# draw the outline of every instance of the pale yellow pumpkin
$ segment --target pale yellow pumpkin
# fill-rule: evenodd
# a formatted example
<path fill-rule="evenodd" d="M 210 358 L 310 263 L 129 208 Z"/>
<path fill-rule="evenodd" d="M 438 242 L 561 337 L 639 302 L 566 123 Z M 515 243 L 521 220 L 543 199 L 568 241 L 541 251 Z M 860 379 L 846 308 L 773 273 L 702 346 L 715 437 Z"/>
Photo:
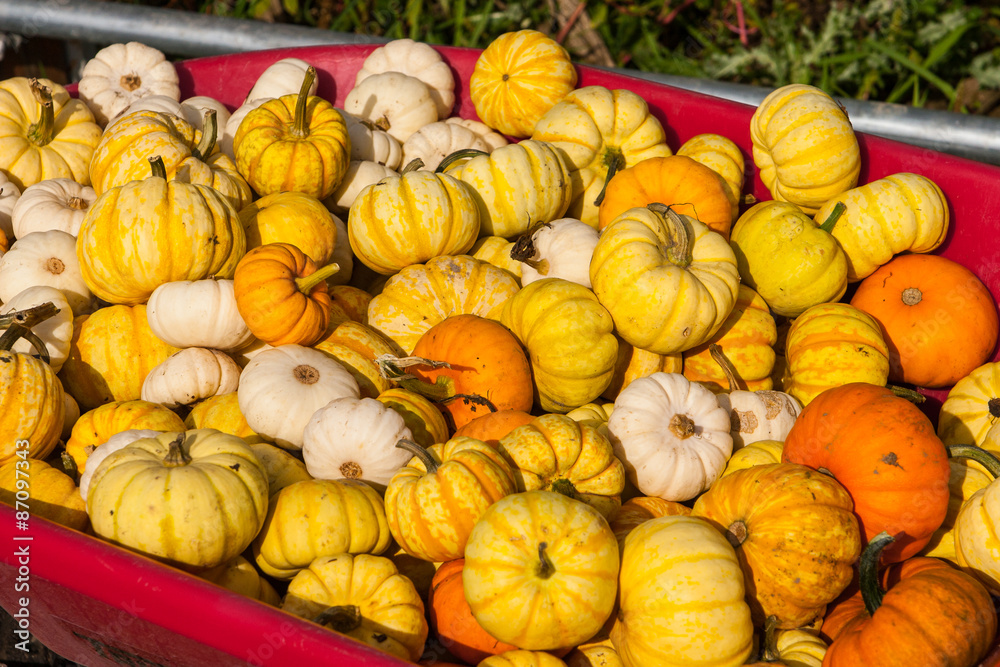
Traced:
<path fill-rule="evenodd" d="M 739 147 L 731 140 L 719 134 L 700 134 L 690 138 L 678 149 L 677 154 L 689 157 L 702 164 L 712 169 L 721 176 L 729 189 L 730 199 L 735 202 L 740 198 L 743 188 L 745 169 L 745 159 Z"/>
<path fill-rule="evenodd" d="M 185 430 L 185 422 L 174 412 L 162 405 L 142 400 L 128 400 L 111 402 L 87 411 L 77 420 L 65 445 L 65 450 L 73 459 L 78 469 L 83 471 L 91 453 L 113 436 L 124 431 L 141 429 L 161 432 Z"/>
<path fill-rule="evenodd" d="M 960 444 L 973 444 L 985 446 L 987 435 L 1000 416 L 1000 363 L 990 361 L 976 369 L 960 380 L 950 389 L 940 411 L 937 432 L 945 445 Z"/>
<path fill-rule="evenodd" d="M 339 239 L 337 228 L 332 215 L 319 199 L 301 192 L 286 191 L 273 193 L 248 204 L 239 210 L 239 219 L 245 233 L 247 250 L 269 243 L 288 243 L 297 247 L 320 268 L 330 262 Z"/>
<path fill-rule="evenodd" d="M 62 471 L 37 458 L 27 456 L 29 449 L 21 449 L 26 455 L 17 456 L 0 466 L 0 501 L 22 512 L 30 512 L 31 519 L 42 518 L 79 531 L 84 531 L 89 523 L 85 502 L 72 478 Z"/>

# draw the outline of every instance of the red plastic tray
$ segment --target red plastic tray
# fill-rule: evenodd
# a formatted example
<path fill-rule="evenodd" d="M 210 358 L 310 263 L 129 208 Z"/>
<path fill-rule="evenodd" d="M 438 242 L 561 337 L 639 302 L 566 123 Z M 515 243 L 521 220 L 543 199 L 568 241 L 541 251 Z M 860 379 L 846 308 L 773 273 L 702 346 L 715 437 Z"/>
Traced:
<path fill-rule="evenodd" d="M 256 666 L 367 665 L 386 667 L 408 664 L 330 631 L 128 551 L 40 519 L 31 519 L 29 531 L 16 531 L 14 510 L 0 503 L 5 548 L 0 573 L 0 606 L 15 616 L 26 597 L 30 632 L 44 644 L 66 659 L 93 666 L 130 665 L 181 667 L 248 665 Z M 994 248 L 990 230 L 995 229 L 994 212 L 1000 208 L 1000 168 L 861 134 L 862 183 L 904 170 L 925 175 L 939 184 L 952 206 L 952 228 L 939 253 L 971 268 L 1000 300 L 1000 255 Z M 198 59 L 177 64 L 183 96 L 209 95 L 236 109 L 264 68 L 283 57 L 298 57 L 316 66 L 319 74 L 319 94 L 341 107 L 365 58 L 378 44 L 330 47 L 309 47 Z M 749 158 L 751 149 L 749 125 L 752 107 L 581 65 L 579 84 L 628 89 L 644 97 L 667 130 L 668 143 L 675 151 L 685 140 L 699 133 L 721 133 L 736 142 L 746 154 L 749 190 L 759 199 L 771 199 Z M 439 48 L 455 74 L 459 116 L 477 118 L 465 88 L 480 51 L 469 49 Z M 20 564 L 17 549 L 28 546 L 27 591 L 17 591 Z M 933 417 L 947 391 L 933 391 L 925 407 Z M 984 665 L 1000 666 L 1000 650 L 995 650 Z"/>

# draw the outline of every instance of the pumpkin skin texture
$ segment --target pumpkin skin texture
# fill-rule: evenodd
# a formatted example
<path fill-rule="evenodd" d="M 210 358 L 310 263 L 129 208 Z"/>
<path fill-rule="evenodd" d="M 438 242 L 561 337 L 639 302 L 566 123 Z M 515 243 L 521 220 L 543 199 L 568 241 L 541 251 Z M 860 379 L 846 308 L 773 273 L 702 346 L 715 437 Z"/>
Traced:
<path fill-rule="evenodd" d="M 530 136 L 540 118 L 577 86 L 577 73 L 568 53 L 557 41 L 536 30 L 527 29 L 505 33 L 497 37 L 480 53 L 469 82 L 469 94 L 477 114 L 488 126 L 512 137 L 522 138 Z"/>
<path fill-rule="evenodd" d="M 956 262 L 940 256 L 911 254 L 894 258 L 864 280 L 851 300 L 852 305 L 869 314 L 879 322 L 889 348 L 889 381 L 928 387 L 943 387 L 952 385 L 989 360 L 996 346 L 1000 325 L 995 302 L 990 292 L 974 273 Z"/>
<path fill-rule="evenodd" d="M 860 151 L 858 142 L 846 113 L 835 100 L 819 88 L 801 84 L 790 84 L 773 91 L 760 103 L 751 120 L 751 138 L 753 145 L 753 158 L 760 171 L 761 178 L 775 200 L 793 203 L 812 215 L 820 206 L 856 185 L 860 171 Z"/>
<path fill-rule="evenodd" d="M 269 499 L 269 505 L 275 501 L 278 493 L 286 487 L 298 482 L 312 479 L 308 472 L 304 463 L 285 450 L 266 442 L 251 443 L 251 448 L 259 459 L 268 477 Z"/>
<path fill-rule="evenodd" d="M 611 380 L 617 359 L 617 340 L 612 332 L 614 324 L 611 315 L 592 292 L 583 286 L 558 278 L 547 278 L 532 283 L 519 291 L 504 304 L 499 321 L 514 333 L 528 351 L 538 401 L 543 411 L 563 413 L 596 399 L 607 387 Z"/>
<path fill-rule="evenodd" d="M 977 464 L 968 459 L 950 457 L 949 462 L 951 473 L 949 480 L 949 503 L 946 517 L 940 528 L 934 534 L 926 546 L 920 551 L 918 555 L 942 559 L 958 565 L 955 541 L 954 528 L 960 512 L 965 504 L 976 492 L 989 486 L 994 479 Z"/>
<path fill-rule="evenodd" d="M 621 391 L 637 378 L 647 376 L 656 372 L 675 373 L 681 373 L 684 366 L 683 355 L 679 353 L 663 355 L 634 347 L 623 340 L 619 339 L 619 350 L 613 378 L 607 389 L 602 393 L 601 397 L 610 401 L 614 401 Z"/>
<path fill-rule="evenodd" d="M 66 452 L 72 456 L 78 469 L 82 471 L 91 452 L 116 434 L 128 430 L 143 429 L 155 431 L 185 431 L 185 422 L 177 414 L 162 405 L 142 400 L 125 401 L 108 403 L 83 413 L 74 425 L 70 436 L 65 445 Z"/>
<path fill-rule="evenodd" d="M 337 228 L 332 215 L 320 200 L 307 194 L 289 191 L 275 193 L 262 197 L 240 209 L 238 215 L 246 237 L 247 250 L 271 243 L 286 243 L 296 246 L 318 266 L 324 266 L 333 259 L 334 249 L 341 241 L 338 237 Z"/>
<path fill-rule="evenodd" d="M 695 502 L 692 515 L 709 520 L 719 528 L 737 551 L 747 587 L 747 599 L 756 623 L 761 626 L 769 616 L 776 616 L 779 628 L 792 629 L 808 625 L 822 616 L 828 603 L 832 602 L 851 582 L 854 564 L 861 552 L 861 538 L 850 495 L 837 481 L 805 466 L 784 463 L 752 467 L 721 478 Z"/>
<path fill-rule="evenodd" d="M 615 600 L 619 560 L 617 544 L 604 518 L 590 506 L 551 491 L 531 491 L 507 496 L 490 507 L 473 529 L 466 547 L 463 583 L 466 597 L 476 619 L 486 631 L 500 640 L 530 650 L 545 650 L 574 646 L 593 636 L 610 616 Z M 569 607 L 578 610 L 571 617 L 564 613 Z"/>
<path fill-rule="evenodd" d="M 25 490 L 18 486 L 18 481 L 27 482 L 30 495 L 30 510 L 32 518 L 40 517 L 78 531 L 84 531 L 89 523 L 85 502 L 72 478 L 60 470 L 37 458 L 24 458 L 17 457 L 0 466 L 0 502 L 18 508 L 16 494 Z"/>
<path fill-rule="evenodd" d="M 615 535 L 619 545 L 619 552 L 623 552 L 626 538 L 635 528 L 649 520 L 663 516 L 689 516 L 692 512 L 691 508 L 679 503 L 652 496 L 638 496 L 625 501 L 608 522 Z"/>
<path fill-rule="evenodd" d="M 358 384 L 362 397 L 375 398 L 396 385 L 392 381 L 382 376 L 375 360 L 383 355 L 396 355 L 401 352 L 394 344 L 377 331 L 359 322 L 348 320 L 332 327 L 313 347 L 340 362 L 351 374 Z"/>
<path fill-rule="evenodd" d="M 268 580 L 262 576 L 250 562 L 242 556 L 238 556 L 235 560 L 208 571 L 200 573 L 200 577 L 240 594 L 276 607 L 280 606 L 281 600 L 280 596 Z"/>
<path fill-rule="evenodd" d="M 974 443 L 981 446 L 995 421 L 1000 415 L 1000 363 L 989 362 L 974 370 L 955 384 L 951 389 L 941 408 L 938 421 L 938 434 L 945 445 Z"/>
<path fill-rule="evenodd" d="M 0 350 L 0 466 L 22 456 L 43 459 L 53 451 L 61 436 L 65 412 L 64 393 L 61 382 L 49 365 L 31 355 L 7 350 Z M 29 450 L 24 454 L 19 454 L 26 445 Z"/>
<path fill-rule="evenodd" d="M 240 437 L 250 444 L 265 442 L 264 438 L 251 429 L 239 407 L 237 391 L 212 396 L 196 403 L 183 421 L 188 429 L 211 428 Z"/>
<path fill-rule="evenodd" d="M 505 652 L 501 654 L 489 657 L 480 662 L 476 667 L 566 667 L 566 662 L 548 653 L 518 649 Z"/>
<path fill-rule="evenodd" d="M 449 429 L 442 413 L 435 404 L 423 396 L 409 390 L 398 387 L 393 387 L 380 394 L 375 398 L 401 415 L 407 428 L 409 428 L 415 442 L 425 448 L 448 440 Z"/>
<path fill-rule="evenodd" d="M 255 562 L 265 574 L 281 580 L 288 580 L 318 558 L 344 553 L 355 554 L 366 553 L 378 555 L 388 548 L 392 538 L 386 520 L 382 497 L 373 488 L 361 481 L 342 479 L 338 480 L 308 480 L 292 483 L 281 490 L 270 506 L 263 526 L 252 545 Z"/>
<path fill-rule="evenodd" d="M 745 159 L 741 150 L 732 140 L 717 134 L 699 134 L 687 140 L 677 151 L 677 155 L 687 156 L 700 163 L 710 168 L 721 176 L 729 189 L 729 195 L 732 200 L 739 201 L 744 185 Z"/>
<path fill-rule="evenodd" d="M 421 656 L 428 633 L 423 604 L 412 582 L 400 573 L 389 558 L 364 554 L 338 554 L 317 559 L 293 578 L 281 607 L 284 611 L 312 620 L 332 607 L 352 608 L 353 614 L 336 615 L 324 623 L 327 627 L 400 658 L 414 662 Z"/>
<path fill-rule="evenodd" d="M 865 383 L 850 383 L 824 392 L 803 409 L 785 440 L 781 461 L 802 464 L 815 469 L 824 468 L 850 493 L 856 514 L 867 542 L 884 530 L 895 536 L 895 542 L 882 552 L 883 563 L 898 562 L 916 554 L 925 546 L 945 519 L 949 500 L 948 482 L 950 474 L 947 452 L 935 434 L 932 423 L 915 405 L 884 388 Z"/>
<path fill-rule="evenodd" d="M 626 667 L 736 666 L 744 663 L 752 651 L 753 631 L 750 609 L 744 599 L 744 579 L 735 551 L 723 536 L 707 520 L 686 516 L 664 516 L 642 523 L 626 538 L 620 577 L 620 610 L 611 634 L 612 643 Z"/>
<path fill-rule="evenodd" d="M 484 441 L 494 446 L 499 444 L 499 440 L 518 427 L 532 422 L 536 417 L 525 411 L 504 410 L 495 412 L 490 412 L 475 418 L 460 428 L 456 430 L 455 434 L 474 438 Z"/>
<path fill-rule="evenodd" d="M 677 213 L 696 219 L 728 240 L 731 226 L 738 214 L 738 201 L 718 173 L 689 157 L 681 155 L 649 158 L 616 173 L 608 184 L 599 209 L 599 229 L 603 230 L 617 217 L 628 209 L 644 207 L 655 202 L 668 206 Z"/>
<path fill-rule="evenodd" d="M 784 442 L 776 440 L 760 440 L 734 451 L 720 477 L 720 478 L 754 466 L 781 463 Z"/>
<path fill-rule="evenodd" d="M 659 354 L 682 352 L 705 342 L 718 331 L 736 303 L 739 281 L 735 255 L 726 240 L 700 222 L 654 205 L 649 208 L 632 208 L 617 216 L 602 233 L 593 254 L 590 271 L 594 292 L 613 317 L 618 335 L 635 347 Z"/>
<path fill-rule="evenodd" d="M 88 492 L 87 507 L 95 533 L 106 539 L 188 569 L 208 569 L 231 560 L 248 547 L 263 525 L 268 503 L 267 477 L 255 454 L 242 439 L 210 429 L 181 432 L 169 432 L 139 440 L 109 455 L 94 472 Z"/>

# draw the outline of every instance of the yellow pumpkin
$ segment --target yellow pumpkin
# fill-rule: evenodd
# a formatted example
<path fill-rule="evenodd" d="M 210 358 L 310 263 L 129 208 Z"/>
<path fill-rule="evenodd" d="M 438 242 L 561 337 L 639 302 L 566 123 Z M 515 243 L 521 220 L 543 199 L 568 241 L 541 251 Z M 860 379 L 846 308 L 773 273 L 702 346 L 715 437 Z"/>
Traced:
<path fill-rule="evenodd" d="M 448 440 L 449 428 L 441 410 L 431 401 L 418 393 L 398 387 L 394 387 L 384 391 L 375 398 L 402 416 L 405 424 L 413 436 L 414 441 L 426 448 L 438 443 L 442 443 Z"/>
<path fill-rule="evenodd" d="M 985 445 L 987 435 L 1000 416 L 1000 363 L 990 361 L 976 369 L 960 380 L 950 389 L 940 411 L 937 432 L 945 445 L 960 444 L 968 444 Z"/>
<path fill-rule="evenodd" d="M 71 97 L 64 87 L 47 79 L 30 79 L 23 77 L 13 77 L 0 82 L 0 170 L 18 190 L 23 191 L 28 187 L 44 180 L 56 178 L 69 178 L 83 185 L 90 185 L 89 165 L 101 135 L 101 128 L 95 121 L 94 115 L 83 101 Z"/>
<path fill-rule="evenodd" d="M 532 651 L 521 649 L 517 649 L 490 656 L 478 663 L 477 667 L 567 667 L 567 663 L 551 654 L 543 651 Z"/>
<path fill-rule="evenodd" d="M 618 356 L 612 381 L 601 396 L 608 400 L 612 400 L 635 379 L 647 376 L 657 372 L 674 373 L 681 373 L 683 368 L 683 353 L 677 353 L 664 355 L 634 347 L 625 341 L 619 338 Z"/>
<path fill-rule="evenodd" d="M 592 292 L 579 284 L 556 278 L 546 278 L 532 283 L 515 294 L 503 306 L 499 321 L 514 333 L 528 351 L 538 403 L 545 412 L 565 412 L 597 399 L 610 383 L 617 359 L 617 340 L 612 332 L 614 325 L 611 315 Z"/>
<path fill-rule="evenodd" d="M 263 524 L 268 503 L 266 475 L 254 453 L 242 439 L 210 429 L 180 432 L 166 432 L 154 438 L 140 439 L 110 454 L 95 471 L 91 479 L 87 499 L 87 509 L 95 533 L 103 538 L 188 569 L 208 569 L 232 560 L 249 546 Z"/>
<path fill-rule="evenodd" d="M 168 408 L 159 404 L 141 400 L 127 400 L 107 403 L 83 413 L 74 425 L 69 438 L 66 442 L 65 450 L 73 459 L 78 469 L 83 472 L 91 452 L 114 435 L 126 430 L 179 431 L 185 430 L 185 421 Z"/>
<path fill-rule="evenodd" d="M 421 656 L 429 630 L 424 614 L 424 605 L 412 582 L 400 573 L 389 558 L 364 554 L 354 555 L 342 553 L 315 559 L 291 581 L 281 607 L 286 612 L 311 620 L 356 640 L 402 659 L 414 662 Z"/>
<path fill-rule="evenodd" d="M 688 139 L 677 151 L 677 155 L 687 156 L 712 169 L 721 176 L 729 189 L 730 199 L 737 202 L 740 198 L 743 188 L 745 169 L 745 160 L 743 154 L 737 145 L 731 140 L 721 135 L 715 134 L 699 134 Z"/>
<path fill-rule="evenodd" d="M 739 282 L 735 256 L 725 239 L 697 220 L 678 214 L 658 203 L 647 207 L 630 209 L 613 220 L 602 232 L 592 258 L 590 272 L 594 292 L 613 317 L 618 335 L 637 348 L 660 354 L 683 352 L 705 342 L 719 330 L 735 305 Z"/>
<path fill-rule="evenodd" d="M 737 471 L 760 465 L 772 464 L 781 462 L 784 442 L 776 440 L 761 440 L 749 444 L 733 452 L 722 473 L 720 478 L 733 473 Z"/>
<path fill-rule="evenodd" d="M 959 513 L 966 502 L 977 492 L 988 487 L 993 480 L 992 476 L 971 460 L 962 458 L 949 458 L 950 471 L 949 480 L 949 498 L 947 514 L 941 526 L 935 531 L 927 545 L 920 551 L 919 555 L 944 559 L 957 565 L 957 555 L 955 542 L 954 529 Z"/>
<path fill-rule="evenodd" d="M 304 462 L 292 455 L 288 451 L 266 442 L 251 443 L 251 448 L 257 456 L 263 467 L 268 479 L 269 497 L 272 504 L 282 489 L 297 482 L 314 479 L 309 473 Z"/>
<path fill-rule="evenodd" d="M 507 135 L 519 138 L 529 137 L 539 119 L 577 85 L 577 73 L 568 53 L 558 42 L 541 32 L 531 29 L 506 32 L 494 39 L 482 52 L 477 60 L 469 82 L 469 95 L 478 116 L 489 126 Z"/>
<path fill-rule="evenodd" d="M 953 447 L 949 448 L 950 455 L 970 456 L 987 470 L 992 479 L 987 486 L 976 491 L 962 504 L 954 523 L 953 534 L 956 564 L 964 571 L 974 576 L 994 595 L 1000 594 L 1000 550 L 996 538 L 1000 525 L 997 511 L 1000 506 L 1000 466 L 1000 459 L 987 452 L 971 447 Z"/>
<path fill-rule="evenodd" d="M 62 471 L 37 458 L 28 458 L 29 449 L 19 449 L 25 453 L 24 457 L 18 456 L 0 466 L 0 501 L 20 511 L 29 512 L 31 517 L 40 517 L 79 531 L 84 531 L 89 523 L 85 502 L 72 478 Z"/>
<path fill-rule="evenodd" d="M 242 207 L 239 211 L 239 219 L 245 233 L 247 250 L 270 243 L 287 243 L 296 246 L 318 266 L 324 266 L 333 259 L 334 249 L 340 242 L 334 217 L 318 198 L 300 192 L 288 191 L 272 193 Z"/>
<path fill-rule="evenodd" d="M 243 439 L 251 444 L 265 442 L 263 438 L 251 429 L 239 408 L 237 392 L 230 392 L 209 397 L 195 404 L 184 420 L 185 425 L 189 429 L 210 428 L 234 435 Z M 177 430 L 172 428 L 163 430 Z"/>
<path fill-rule="evenodd" d="M 597 228 L 599 196 L 608 178 L 609 170 L 620 170 L 652 157 L 665 157 L 671 155 L 661 123 L 650 111 L 647 103 L 638 95 L 626 89 L 611 90 L 601 86 L 587 86 L 572 91 L 550 109 L 535 125 L 530 139 L 552 143 L 569 157 L 573 199 L 566 214 Z"/>
<path fill-rule="evenodd" d="M 596 509 L 551 491 L 530 491 L 507 496 L 490 507 L 474 527 L 467 543 L 462 580 L 466 598 L 475 618 L 484 629 L 498 640 L 530 650 L 545 650 L 573 646 L 587 640 L 599 630 L 611 614 L 617 593 L 619 561 L 617 543 L 607 523 Z"/>
<path fill-rule="evenodd" d="M 325 336 L 312 347 L 339 361 L 351 374 L 358 383 L 362 397 L 375 398 L 396 385 L 381 374 L 376 360 L 383 355 L 400 356 L 399 348 L 377 331 L 361 323 L 348 320 L 329 329 Z"/>
<path fill-rule="evenodd" d="M 751 138 L 753 145 L 753 159 L 759 170 L 761 178 L 775 200 L 794 203 L 811 216 L 820 206 L 856 185 L 860 171 L 860 149 L 851 124 L 844 109 L 828 94 L 816 87 L 802 84 L 790 84 L 774 90 L 762 101 L 751 118 Z"/>
<path fill-rule="evenodd" d="M 211 277 L 231 279 L 246 250 L 245 236 L 235 208 L 212 187 L 167 180 L 160 158 L 150 159 L 152 175 L 107 190 L 89 208 L 77 235 L 77 255 L 84 281 L 95 295 L 111 303 L 132 305 L 146 302 L 156 288 L 168 282 L 205 279 Z"/>
<path fill-rule="evenodd" d="M 198 574 L 202 578 L 239 594 L 275 607 L 279 607 L 282 599 L 270 582 L 260 574 L 250 561 L 242 556 L 237 556 L 234 560 Z"/>
<path fill-rule="evenodd" d="M 512 259 L 511 254 L 515 243 L 499 236 L 481 236 L 474 244 L 468 253 L 473 257 L 508 271 L 514 277 L 519 280 L 522 272 L 522 262 Z"/>

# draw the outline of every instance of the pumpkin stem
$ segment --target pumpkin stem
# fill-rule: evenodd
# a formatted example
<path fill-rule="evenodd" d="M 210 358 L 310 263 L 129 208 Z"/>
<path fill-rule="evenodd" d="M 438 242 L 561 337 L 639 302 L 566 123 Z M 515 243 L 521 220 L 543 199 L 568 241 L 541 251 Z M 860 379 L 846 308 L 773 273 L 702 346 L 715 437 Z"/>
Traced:
<path fill-rule="evenodd" d="M 539 563 L 536 569 L 536 574 L 543 579 L 548 579 L 556 572 L 556 568 L 548 555 L 546 551 L 547 547 L 547 542 L 539 542 L 538 549 Z"/>
<path fill-rule="evenodd" d="M 604 199 L 606 194 L 606 190 L 616 173 L 626 166 L 625 158 L 620 149 L 606 150 L 604 162 L 607 167 L 607 171 L 604 183 L 600 192 L 594 202 L 594 206 L 600 206 Z"/>
<path fill-rule="evenodd" d="M 996 479 L 1000 479 L 1000 459 L 990 452 L 980 447 L 973 445 L 948 445 L 947 450 L 950 458 L 968 458 L 980 464 Z"/>
<path fill-rule="evenodd" d="M 919 288 L 911 287 L 903 290 L 901 297 L 903 304 L 910 306 L 914 306 L 922 301 L 922 293 Z"/>
<path fill-rule="evenodd" d="M 549 263 L 547 259 L 536 260 L 534 257 L 537 252 L 533 238 L 535 233 L 543 227 L 552 227 L 548 222 L 538 222 L 518 237 L 511 248 L 510 255 L 511 259 L 521 262 L 526 264 L 543 276 L 547 275 L 550 267 Z"/>
<path fill-rule="evenodd" d="M 295 279 L 298 289 L 303 293 L 309 295 L 315 287 L 317 287 L 320 283 L 324 283 L 327 278 L 340 271 L 340 265 L 334 262 L 318 269 L 312 273 Z"/>
<path fill-rule="evenodd" d="M 399 357 L 389 354 L 384 354 L 374 359 L 380 374 L 385 379 L 396 381 L 416 379 L 416 376 L 406 373 L 404 369 L 413 366 L 428 366 L 432 368 L 451 368 L 449 362 L 437 361 L 415 356 Z"/>
<path fill-rule="evenodd" d="M 167 176 L 165 166 L 161 157 L 159 156 L 155 156 L 148 158 L 151 168 L 151 177 L 157 177 L 166 180 Z"/>
<path fill-rule="evenodd" d="M 693 237 L 694 233 L 686 216 L 679 215 L 668 206 L 658 202 L 649 204 L 647 208 L 660 216 L 663 221 L 665 235 L 669 242 L 663 250 L 669 261 L 682 268 L 688 267 L 692 261 Z"/>
<path fill-rule="evenodd" d="M 760 201 L 753 195 L 753 194 L 749 193 L 743 196 L 740 200 L 740 204 L 746 206 L 750 206 L 754 205 Z"/>
<path fill-rule="evenodd" d="M 886 591 L 881 588 L 878 578 L 878 570 L 880 555 L 885 547 L 894 542 L 895 538 L 886 531 L 882 531 L 871 540 L 862 553 L 859 566 L 860 588 L 865 606 L 870 616 L 874 615 L 881 605 Z"/>
<path fill-rule="evenodd" d="M 774 615 L 769 615 L 765 621 L 761 652 L 761 658 L 767 662 L 777 662 L 780 658 L 780 653 L 777 648 L 777 641 L 776 632 L 778 628 L 778 618 Z"/>
<path fill-rule="evenodd" d="M 456 393 L 439 401 L 439 403 L 446 403 L 458 399 L 463 400 L 467 405 L 471 404 L 484 406 L 488 408 L 490 412 L 498 412 L 496 405 L 487 398 L 477 394 L 466 394 Z M 473 407 L 473 412 L 476 412 Z M 451 380 L 451 378 L 446 379 Z"/>
<path fill-rule="evenodd" d="M 413 441 L 404 438 L 399 440 L 394 447 L 403 449 L 409 452 L 419 459 L 426 469 L 427 474 L 434 474 L 438 471 L 439 465 L 431 452 Z"/>
<path fill-rule="evenodd" d="M 402 177 L 402 175 L 422 169 L 425 165 L 424 161 L 420 158 L 415 158 L 408 163 L 407 163 L 399 173 Z"/>
<path fill-rule="evenodd" d="M 820 229 L 831 234 L 836 223 L 846 210 L 846 205 L 841 202 L 837 202 L 827 219 L 820 225 Z"/>
<path fill-rule="evenodd" d="M 29 83 L 32 94 L 39 106 L 39 120 L 28 127 L 27 138 L 33 145 L 41 147 L 50 143 L 53 137 L 54 123 L 54 115 L 53 102 L 50 88 L 41 84 L 36 78 L 32 78 Z"/>
<path fill-rule="evenodd" d="M 67 202 L 67 207 L 76 210 L 85 210 L 88 205 L 84 198 L 75 196 L 70 198 Z M 2 194 L 2 189 L 0 189 L 0 194 Z"/>
<path fill-rule="evenodd" d="M 176 438 L 170 443 L 168 451 L 163 461 L 163 465 L 167 467 L 178 467 L 190 464 L 192 459 L 188 453 L 183 450 L 183 443 L 186 435 L 183 432 L 178 434 Z"/>
<path fill-rule="evenodd" d="M 1000 398 L 996 397 L 993 397 L 988 400 L 987 405 L 988 411 L 992 418 L 1000 418 Z"/>
<path fill-rule="evenodd" d="M 915 390 L 896 385 L 886 385 L 886 388 L 890 390 L 894 395 L 905 399 L 915 404 L 922 404 L 926 399 L 926 397 Z"/>
<path fill-rule="evenodd" d="M 489 156 L 488 152 L 477 149 L 466 148 L 455 151 L 446 156 L 439 164 L 434 173 L 442 173 L 451 165 L 459 160 L 476 157 L 483 155 Z"/>
<path fill-rule="evenodd" d="M 729 525 L 726 531 L 725 536 L 734 549 L 740 547 L 746 540 L 749 534 L 748 529 L 744 520 L 738 519 Z"/>
<path fill-rule="evenodd" d="M 60 455 L 60 465 L 63 472 L 64 472 L 73 479 L 75 483 L 79 484 L 79 469 L 75 460 L 67 451 L 63 450 Z"/>
<path fill-rule="evenodd" d="M 291 131 L 291 135 L 298 138 L 303 138 L 309 136 L 309 127 L 307 117 L 307 112 L 309 96 L 309 91 L 316 78 L 316 71 L 314 67 L 310 65 L 307 69 L 297 98 L 293 125 Z"/>
<path fill-rule="evenodd" d="M 695 423 L 690 417 L 684 414 L 678 413 L 673 416 L 667 428 L 679 439 L 684 440 L 695 435 Z"/>
<path fill-rule="evenodd" d="M 347 634 L 360 627 L 362 618 L 359 606 L 355 605 L 339 605 L 329 607 L 316 616 L 313 621 L 321 625 L 328 625 L 334 630 L 343 634 Z"/>
<path fill-rule="evenodd" d="M 203 128 L 201 138 L 198 144 L 192 151 L 193 156 L 200 160 L 205 161 L 212 153 L 216 145 L 218 134 L 217 112 L 213 108 L 205 111 Z"/>
<path fill-rule="evenodd" d="M 579 494 L 574 484 L 568 479 L 564 478 L 560 478 L 551 485 L 551 490 L 575 500 L 579 500 Z"/>
<path fill-rule="evenodd" d="M 721 347 L 717 344 L 713 343 L 709 345 L 709 351 L 712 358 L 721 368 L 727 379 L 729 393 L 740 389 L 739 380 L 732 364 L 725 355 Z"/>
<path fill-rule="evenodd" d="M 7 329 L 0 338 L 0 351 L 10 351 L 17 340 L 22 338 L 29 342 L 37 350 L 40 359 L 46 363 L 50 363 L 50 358 L 45 343 L 35 334 L 30 329 L 58 313 L 59 309 L 51 301 L 29 308 L 0 315 L 0 329 Z"/>

